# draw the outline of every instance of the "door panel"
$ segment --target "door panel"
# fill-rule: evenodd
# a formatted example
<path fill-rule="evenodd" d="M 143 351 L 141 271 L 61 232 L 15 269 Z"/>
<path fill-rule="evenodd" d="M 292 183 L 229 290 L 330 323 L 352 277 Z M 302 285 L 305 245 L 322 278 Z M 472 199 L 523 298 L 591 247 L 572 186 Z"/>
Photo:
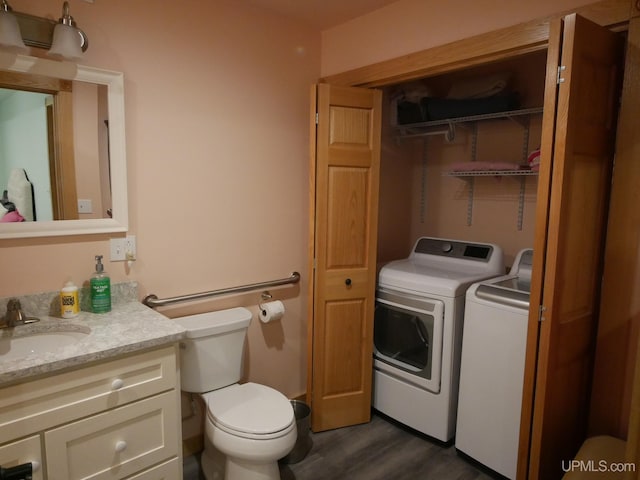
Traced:
<path fill-rule="evenodd" d="M 547 60 L 541 142 L 541 159 L 545 159 L 540 164 L 536 202 L 533 263 L 530 293 L 530 308 L 528 320 L 520 430 L 518 453 L 517 478 L 520 480 L 528 478 L 533 412 L 533 405 L 538 357 L 539 331 L 539 308 L 542 304 L 542 282 L 545 274 L 546 246 L 549 217 L 549 202 L 551 186 L 551 174 L 554 160 L 553 153 L 555 134 L 557 106 L 557 73 L 560 63 L 562 31 L 562 20 L 558 19 L 551 22 L 549 26 L 549 42 L 547 54 Z"/>
<path fill-rule="evenodd" d="M 589 421 L 590 434 L 607 434 L 626 439 L 628 431 L 637 430 L 629 420 L 630 410 L 640 403 L 632 403 L 631 399 L 634 381 L 634 368 L 637 362 L 636 356 L 640 323 L 640 254 L 640 194 L 640 161 L 640 143 L 638 139 L 638 107 L 640 100 L 640 18 L 636 17 L 630 20 L 628 29 L 624 81 L 617 132 L 615 167 L 612 182 L 613 188 L 610 202 L 599 322 Z"/>
<path fill-rule="evenodd" d="M 312 430 L 317 431 L 366 422 L 370 419 L 373 339 L 373 321 L 375 296 L 378 193 L 381 119 L 381 92 L 364 89 L 318 85 L 316 98 L 311 101 L 317 104 L 317 125 L 314 130 L 316 150 L 312 154 L 312 177 L 314 181 L 311 213 L 314 217 L 313 248 L 314 261 L 313 312 L 310 326 L 311 364 L 310 396 L 312 407 Z"/>
<path fill-rule="evenodd" d="M 365 167 L 329 167 L 328 190 L 333 193 L 327 200 L 328 204 L 327 223 L 327 255 L 326 264 L 328 269 L 351 266 L 365 267 L 367 263 L 367 233 L 369 226 L 367 220 L 367 206 L 369 175 L 369 169 Z M 343 248 L 344 244 L 349 244 L 349 248 Z"/>
<path fill-rule="evenodd" d="M 324 341 L 326 346 L 326 357 L 324 377 L 324 393 L 326 397 L 333 397 L 355 391 L 363 391 L 363 360 L 360 352 L 362 339 L 366 334 L 366 322 L 364 322 L 366 308 L 362 299 L 335 301 L 326 304 L 325 327 Z"/>
<path fill-rule="evenodd" d="M 611 32 L 576 15 L 569 15 L 563 21 L 560 64 L 566 67 L 557 89 L 557 106 L 553 146 L 548 145 L 550 134 L 543 138 L 543 151 L 551 152 L 552 158 L 541 158 L 552 167 L 546 180 L 541 174 L 540 181 L 551 181 L 549 205 L 537 205 L 539 210 L 548 210 L 546 245 L 537 234 L 534 250 L 538 255 L 544 249 L 544 275 L 534 280 L 542 284 L 532 285 L 532 299 L 537 289 L 544 311 L 539 325 L 528 478 L 551 480 L 562 477 L 562 462 L 573 458 L 586 434 L 594 342 L 597 323 L 598 303 L 615 131 L 615 109 L 620 75 L 621 39 Z M 530 323 L 537 322 L 537 315 L 530 314 Z M 561 40 L 550 37 L 550 45 Z M 528 349 L 534 348 L 533 341 L 528 341 Z M 527 351 L 528 359 L 534 357 L 534 353 Z M 556 75 L 551 66 L 548 76 Z M 537 326 L 530 326 L 529 333 L 536 330 Z"/>

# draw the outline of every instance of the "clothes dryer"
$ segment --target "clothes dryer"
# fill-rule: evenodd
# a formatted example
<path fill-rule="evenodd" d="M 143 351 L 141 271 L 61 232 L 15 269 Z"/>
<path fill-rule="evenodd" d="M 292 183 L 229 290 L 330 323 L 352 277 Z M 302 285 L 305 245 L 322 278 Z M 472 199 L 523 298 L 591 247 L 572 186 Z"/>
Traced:
<path fill-rule="evenodd" d="M 466 289 L 475 282 L 505 273 L 502 249 L 496 245 L 429 237 L 417 239 L 409 258 L 387 263 L 379 272 L 374 325 L 374 374 L 373 405 L 375 409 L 418 431 L 444 442 L 450 441 L 454 437 L 455 428 L 462 327 Z"/>

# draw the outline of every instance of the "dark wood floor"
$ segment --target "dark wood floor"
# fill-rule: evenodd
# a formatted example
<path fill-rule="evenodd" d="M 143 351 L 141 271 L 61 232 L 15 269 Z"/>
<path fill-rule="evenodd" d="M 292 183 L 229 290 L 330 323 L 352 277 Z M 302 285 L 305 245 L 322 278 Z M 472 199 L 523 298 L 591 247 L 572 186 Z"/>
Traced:
<path fill-rule="evenodd" d="M 491 475 L 485 470 L 458 454 L 453 446 L 444 446 L 398 424 L 390 419 L 374 414 L 371 422 L 367 424 L 310 434 L 313 445 L 307 456 L 297 464 L 280 464 L 281 480 L 406 480 L 490 480 L 498 477 Z"/>

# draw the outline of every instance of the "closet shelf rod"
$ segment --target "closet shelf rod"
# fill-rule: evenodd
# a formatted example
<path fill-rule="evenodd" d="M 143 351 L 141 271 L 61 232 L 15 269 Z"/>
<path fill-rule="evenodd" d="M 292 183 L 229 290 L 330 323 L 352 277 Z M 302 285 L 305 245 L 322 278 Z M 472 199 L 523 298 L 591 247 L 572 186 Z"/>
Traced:
<path fill-rule="evenodd" d="M 294 271 L 289 277 L 280 279 L 227 288 L 210 291 L 167 298 L 163 299 L 159 299 L 156 294 L 150 294 L 145 297 L 142 303 L 147 306 L 153 308 L 166 306 L 171 304 L 204 299 L 219 296 L 245 292 L 290 284 L 295 284 L 299 282 L 300 278 L 300 274 Z"/>

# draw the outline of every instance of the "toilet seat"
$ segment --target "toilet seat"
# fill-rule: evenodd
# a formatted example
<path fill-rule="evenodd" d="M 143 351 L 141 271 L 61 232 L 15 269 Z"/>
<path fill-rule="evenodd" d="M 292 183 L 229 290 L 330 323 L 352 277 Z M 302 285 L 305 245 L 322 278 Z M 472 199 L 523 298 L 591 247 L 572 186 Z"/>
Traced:
<path fill-rule="evenodd" d="M 295 427 L 295 418 L 292 406 L 287 398 L 279 392 L 267 386 L 248 382 L 244 384 L 236 384 L 204 394 L 203 398 L 207 405 L 207 418 L 213 425 L 230 434 L 245 438 L 264 440 L 280 437 L 286 434 Z"/>

